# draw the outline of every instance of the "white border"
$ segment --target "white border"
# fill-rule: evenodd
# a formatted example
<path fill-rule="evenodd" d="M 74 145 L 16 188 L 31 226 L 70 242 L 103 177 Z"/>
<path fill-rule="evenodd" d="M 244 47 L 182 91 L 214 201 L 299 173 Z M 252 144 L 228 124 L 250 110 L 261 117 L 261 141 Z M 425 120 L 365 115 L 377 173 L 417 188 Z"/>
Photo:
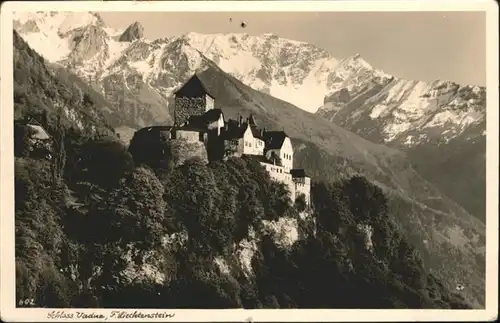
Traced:
<path fill-rule="evenodd" d="M 91 1 L 5 2 L 1 5 L 1 90 L 0 164 L 1 230 L 1 301 L 0 314 L 3 321 L 37 322 L 48 321 L 47 314 L 54 309 L 15 309 L 15 286 L 14 242 L 13 149 L 12 131 L 13 109 L 13 60 L 12 11 L 156 11 L 307 11 L 312 12 L 325 11 L 487 11 L 487 126 L 487 179 L 486 296 L 486 309 L 482 310 L 285 310 L 138 310 L 142 313 L 176 313 L 172 319 L 143 319 L 149 321 L 163 321 L 167 320 L 176 322 L 189 321 L 197 322 L 216 321 L 222 322 L 251 320 L 256 321 L 391 321 L 480 321 L 493 320 L 498 317 L 498 125 L 498 9 L 496 1 L 459 1 L 455 0 L 439 1 L 420 0 L 408 1 L 372 1 L 363 1 L 262 1 L 144 1 L 140 2 L 122 1 Z M 110 314 L 112 310 L 74 309 L 64 309 L 65 313 Z M 74 319 L 59 319 L 58 321 L 77 321 L 76 314 Z M 108 318 L 107 321 L 125 321 L 118 319 Z M 140 319 L 129 319 L 136 322 Z M 127 310 L 128 314 L 135 310 Z"/>

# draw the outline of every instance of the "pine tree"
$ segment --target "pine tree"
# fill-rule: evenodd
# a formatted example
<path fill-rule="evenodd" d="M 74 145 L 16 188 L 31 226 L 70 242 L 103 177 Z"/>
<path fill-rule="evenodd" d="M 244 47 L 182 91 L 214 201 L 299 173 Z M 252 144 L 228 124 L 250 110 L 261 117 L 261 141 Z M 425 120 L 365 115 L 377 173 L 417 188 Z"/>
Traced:
<path fill-rule="evenodd" d="M 65 138 L 65 131 L 63 123 L 63 109 L 61 105 L 58 109 L 57 119 L 54 133 L 53 148 L 53 153 L 54 155 L 52 159 L 52 171 L 53 183 L 57 188 L 61 183 L 63 174 L 66 161 L 66 152 L 64 144 Z"/>

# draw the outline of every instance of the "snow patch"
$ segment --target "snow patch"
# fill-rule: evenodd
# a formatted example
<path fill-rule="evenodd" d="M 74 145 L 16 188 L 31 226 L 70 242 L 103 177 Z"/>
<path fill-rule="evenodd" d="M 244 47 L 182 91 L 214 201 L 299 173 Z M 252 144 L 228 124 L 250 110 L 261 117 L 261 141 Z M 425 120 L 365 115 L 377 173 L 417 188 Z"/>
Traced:
<path fill-rule="evenodd" d="M 105 61 L 105 66 L 109 66 L 113 64 L 121 55 L 130 44 L 131 43 L 123 42 L 119 42 L 112 39 L 107 39 L 106 42 L 108 46 L 108 58 L 106 62 Z"/>
<path fill-rule="evenodd" d="M 280 38 L 270 34 L 261 36 L 251 36 L 244 34 L 216 34 L 204 35 L 196 33 L 188 33 L 184 37 L 191 46 L 199 51 L 205 56 L 217 63 L 220 68 L 251 87 L 293 104 L 309 112 L 315 112 L 323 103 L 323 97 L 327 91 L 326 82 L 329 74 L 337 64 L 337 60 L 331 56 L 325 57 L 326 53 L 316 48 L 310 49 L 306 43 Z M 307 50 L 319 53 L 320 57 L 313 61 L 309 67 L 304 69 L 296 60 L 291 60 L 288 56 L 295 56 L 300 52 L 305 55 Z M 269 75 L 270 79 L 263 79 L 258 74 L 263 72 Z M 280 57 L 284 57 L 284 61 L 277 61 Z"/>
<path fill-rule="evenodd" d="M 469 112 L 462 112 L 462 113 L 455 111 L 451 111 L 447 110 L 442 112 L 437 113 L 423 128 L 437 127 L 441 127 L 448 123 L 451 123 L 457 126 L 457 131 L 462 131 L 468 126 L 476 122 L 481 119 L 482 115 L 480 112 L 471 111 Z"/>
<path fill-rule="evenodd" d="M 98 18 L 90 13 L 76 12 L 65 12 L 59 14 L 62 16 L 62 20 L 59 24 L 58 32 L 64 34 L 71 30 L 90 25 L 94 25 L 98 23 Z"/>
<path fill-rule="evenodd" d="M 21 36 L 29 45 L 33 49 L 45 59 L 51 62 L 55 62 L 61 60 L 65 58 L 70 54 L 71 50 L 70 45 L 67 39 L 61 39 L 58 35 L 54 33 L 49 33 L 43 32 L 41 33 L 33 33 L 21 34 Z"/>
<path fill-rule="evenodd" d="M 369 116 L 370 116 L 371 119 L 375 119 L 382 115 L 388 108 L 386 105 L 382 104 L 377 104 L 372 110 Z"/>
<path fill-rule="evenodd" d="M 412 125 L 410 122 L 402 121 L 393 121 L 395 122 L 389 124 L 385 126 L 383 130 L 386 135 L 384 139 L 385 143 L 393 140 L 397 138 L 398 135 L 410 129 Z"/>

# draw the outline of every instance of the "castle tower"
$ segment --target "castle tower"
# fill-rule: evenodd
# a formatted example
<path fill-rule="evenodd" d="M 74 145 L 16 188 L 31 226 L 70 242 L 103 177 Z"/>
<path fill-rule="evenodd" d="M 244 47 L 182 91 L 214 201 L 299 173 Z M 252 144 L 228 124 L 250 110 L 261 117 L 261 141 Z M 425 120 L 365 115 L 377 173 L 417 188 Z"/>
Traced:
<path fill-rule="evenodd" d="M 181 126 L 188 120 L 190 116 L 200 116 L 209 110 L 213 109 L 215 105 L 215 99 L 210 95 L 201 81 L 195 73 L 181 88 L 174 92 L 175 99 L 174 116 L 174 126 Z"/>

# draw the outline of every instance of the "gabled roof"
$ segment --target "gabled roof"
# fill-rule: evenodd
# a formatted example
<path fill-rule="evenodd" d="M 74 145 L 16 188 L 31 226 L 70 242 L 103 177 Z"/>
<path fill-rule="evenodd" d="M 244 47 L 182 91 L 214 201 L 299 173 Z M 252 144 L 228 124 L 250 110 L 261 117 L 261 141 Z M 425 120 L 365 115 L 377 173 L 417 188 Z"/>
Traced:
<path fill-rule="evenodd" d="M 31 128 L 34 132 L 32 137 L 40 140 L 45 140 L 50 139 L 50 137 L 43 127 L 40 125 L 32 124 L 30 123 L 26 125 Z"/>
<path fill-rule="evenodd" d="M 265 156 L 261 155 L 245 155 L 245 157 L 250 158 L 259 162 L 273 165 L 272 164 Z"/>
<path fill-rule="evenodd" d="M 203 83 L 199 78 L 195 72 L 186 82 L 185 82 L 173 92 L 175 96 L 181 91 L 183 90 L 185 86 L 191 82 L 197 82 L 200 87 L 202 88 L 205 93 L 213 99 L 215 99 L 208 91 Z"/>
<path fill-rule="evenodd" d="M 224 117 L 221 109 L 209 109 L 203 116 L 203 117 L 206 121 L 210 123 L 211 122 L 218 121 L 221 116 Z"/>
<path fill-rule="evenodd" d="M 228 140 L 237 139 L 243 138 L 245 131 L 247 130 L 248 124 L 245 123 L 240 125 L 234 120 L 227 120 L 229 121 L 225 124 L 227 125 L 227 129 L 223 132 L 222 136 L 224 140 Z"/>
<path fill-rule="evenodd" d="M 256 138 L 262 140 L 264 140 L 264 138 L 260 129 L 258 129 L 256 125 L 252 125 L 250 122 L 250 126 L 252 133 L 252 135 Z"/>
<path fill-rule="evenodd" d="M 204 115 L 196 115 L 190 116 L 188 120 L 188 124 L 198 128 L 205 129 L 209 124 L 218 120 L 221 116 L 221 114 L 223 118 L 223 115 L 222 110 L 218 109 L 212 109 L 202 114 Z"/>
<path fill-rule="evenodd" d="M 41 126 L 43 127 L 41 123 L 39 121 L 32 117 L 27 117 L 25 120 L 25 124 L 28 125 L 34 125 Z"/>
<path fill-rule="evenodd" d="M 280 149 L 283 145 L 284 142 L 287 137 L 286 133 L 283 131 L 268 131 L 264 132 L 264 139 L 266 147 L 264 148 L 269 149 Z"/>
<path fill-rule="evenodd" d="M 308 177 L 304 169 L 291 169 L 290 172 L 293 178 L 301 178 Z"/>

